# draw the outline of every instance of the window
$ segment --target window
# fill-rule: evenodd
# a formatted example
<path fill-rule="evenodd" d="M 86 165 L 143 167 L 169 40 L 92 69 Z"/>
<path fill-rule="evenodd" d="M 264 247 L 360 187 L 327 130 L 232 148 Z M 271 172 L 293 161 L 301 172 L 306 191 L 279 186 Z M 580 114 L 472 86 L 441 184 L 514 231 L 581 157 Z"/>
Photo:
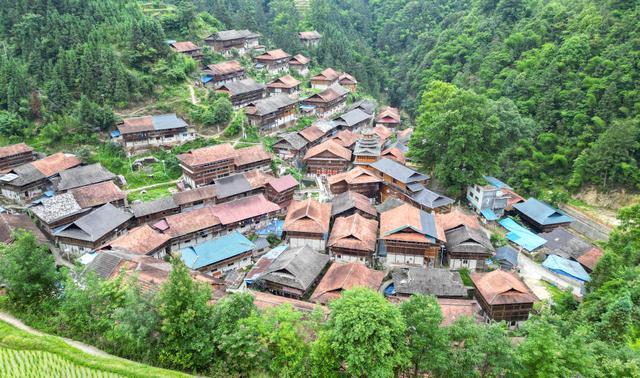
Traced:
<path fill-rule="evenodd" d="M 466 259 L 461 262 L 465 265 L 469 264 L 468 263 L 468 259 L 467 261 Z"/>

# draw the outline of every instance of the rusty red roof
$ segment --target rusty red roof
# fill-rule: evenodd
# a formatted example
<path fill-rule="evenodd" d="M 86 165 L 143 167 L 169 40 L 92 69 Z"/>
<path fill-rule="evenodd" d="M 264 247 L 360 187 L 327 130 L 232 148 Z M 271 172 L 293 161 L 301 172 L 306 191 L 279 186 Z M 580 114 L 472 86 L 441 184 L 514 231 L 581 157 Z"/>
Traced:
<path fill-rule="evenodd" d="M 60 152 L 30 163 L 34 167 L 44 175 L 44 176 L 49 177 L 59 173 L 65 170 L 72 168 L 81 164 L 81 160 L 72 154 L 67 154 Z"/>
<path fill-rule="evenodd" d="M 128 195 L 118 187 L 117 187 L 113 181 L 107 181 L 72 189 L 70 191 L 78 204 L 83 208 L 94 207 L 108 203 L 125 199 Z"/>
<path fill-rule="evenodd" d="M 170 239 L 169 235 L 161 233 L 154 229 L 150 226 L 145 224 L 131 230 L 126 234 L 121 236 L 99 248 L 102 249 L 107 249 L 122 250 L 127 252 L 145 255 L 149 254 L 163 247 Z"/>
<path fill-rule="evenodd" d="M 32 152 L 34 151 L 32 147 L 29 146 L 24 143 L 17 143 L 19 144 L 7 145 L 9 146 L 0 147 L 0 158 L 3 158 L 23 153 Z"/>
<path fill-rule="evenodd" d="M 276 49 L 267 52 L 263 54 L 256 57 L 257 60 L 276 60 L 290 57 L 292 56 L 281 49 Z"/>
<path fill-rule="evenodd" d="M 194 166 L 217 162 L 218 161 L 236 158 L 236 152 L 230 143 L 225 143 L 201 148 L 189 151 L 188 153 L 181 154 L 177 156 L 178 160 L 189 166 Z"/>
<path fill-rule="evenodd" d="M 303 159 L 303 161 L 313 158 L 325 152 L 329 152 L 336 157 L 349 161 L 351 161 L 351 151 L 344 147 L 339 144 L 333 140 L 328 140 L 316 146 L 315 146 L 308 150 Z"/>
<path fill-rule="evenodd" d="M 386 272 L 373 270 L 368 268 L 363 264 L 354 262 L 350 263 L 342 263 L 334 262 L 327 271 L 310 298 L 311 301 L 325 304 L 332 300 L 340 298 L 342 291 L 357 287 L 365 287 L 377 291 L 382 283 Z"/>
<path fill-rule="evenodd" d="M 288 209 L 283 228 L 285 232 L 304 232 L 324 234 L 329 233 L 329 227 L 331 211 L 331 203 L 322 203 L 310 198 L 303 201 L 292 201 Z"/>
<path fill-rule="evenodd" d="M 299 134 L 309 142 L 314 142 L 319 139 L 323 137 L 325 134 L 319 127 L 315 125 L 312 125 L 300 131 Z"/>
<path fill-rule="evenodd" d="M 235 160 L 235 166 L 243 166 L 267 160 L 271 160 L 271 156 L 264 148 L 261 144 L 253 146 L 242 148 L 234 152 L 236 153 Z"/>
<path fill-rule="evenodd" d="M 213 64 L 207 66 L 207 70 L 204 72 L 210 71 L 211 73 L 220 75 L 225 74 L 241 71 L 245 70 L 244 69 L 239 62 L 235 60 L 230 60 L 232 61 L 227 61 L 219 63 Z"/>
<path fill-rule="evenodd" d="M 223 225 L 227 225 L 265 215 L 271 213 L 279 211 L 280 207 L 276 204 L 267 200 L 263 194 L 242 198 L 229 202 L 212 206 L 211 212 L 218 218 Z"/>
<path fill-rule="evenodd" d="M 298 54 L 293 56 L 289 63 L 291 65 L 305 65 L 309 63 L 311 59 L 300 54 Z"/>
<path fill-rule="evenodd" d="M 327 243 L 329 247 L 343 248 L 353 250 L 358 250 L 370 252 L 374 252 L 376 248 L 378 224 L 377 220 L 368 219 L 357 213 L 347 217 L 340 217 L 335 220 L 330 236 Z"/>
<path fill-rule="evenodd" d="M 176 52 L 184 53 L 182 52 L 188 52 L 201 49 L 196 44 L 190 41 L 186 41 L 182 42 L 175 42 L 170 45 L 175 49 Z"/>
<path fill-rule="evenodd" d="M 293 88 L 299 85 L 300 85 L 301 82 L 290 75 L 285 75 L 273 81 L 266 86 L 269 88 L 284 88 L 288 89 Z"/>
<path fill-rule="evenodd" d="M 331 68 L 327 68 L 317 75 L 312 77 L 311 81 L 317 80 L 324 81 L 329 81 L 333 82 L 333 81 L 337 80 L 340 75 L 339 73 Z"/>
<path fill-rule="evenodd" d="M 286 175 L 278 178 L 270 179 L 267 183 L 277 192 L 281 192 L 298 186 L 299 182 L 291 175 Z"/>
<path fill-rule="evenodd" d="M 524 282 L 513 272 L 507 272 L 499 269 L 486 273 L 479 273 L 475 272 L 470 274 L 471 279 L 477 290 L 477 294 L 481 295 L 489 305 L 498 305 L 524 303 L 532 303 L 538 301 L 538 299 Z"/>

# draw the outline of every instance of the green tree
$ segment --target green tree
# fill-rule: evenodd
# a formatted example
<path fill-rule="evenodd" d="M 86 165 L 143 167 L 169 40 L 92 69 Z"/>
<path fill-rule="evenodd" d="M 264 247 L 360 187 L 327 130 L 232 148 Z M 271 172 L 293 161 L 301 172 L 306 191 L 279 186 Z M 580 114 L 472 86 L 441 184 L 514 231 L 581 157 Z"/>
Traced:
<path fill-rule="evenodd" d="M 412 158 L 427 170 L 432 171 L 438 180 L 453 192 L 458 193 L 496 167 L 496 156 L 499 146 L 498 140 L 499 122 L 496 116 L 491 117 L 488 111 L 488 100 L 484 97 L 467 90 L 461 90 L 450 84 L 435 81 L 423 95 L 415 130 L 411 138 L 410 145 Z"/>
<path fill-rule="evenodd" d="M 173 258 L 171 271 L 168 280 L 162 287 L 158 295 L 157 302 L 158 313 L 160 321 L 159 360 L 160 364 L 170 368 L 193 371 L 202 371 L 208 367 L 212 360 L 214 349 L 211 328 L 211 307 L 207 304 L 211 298 L 211 290 L 202 283 L 194 281 L 190 274 L 188 269 L 179 258 Z"/>
<path fill-rule="evenodd" d="M 312 356 L 315 373 L 321 376 L 336 376 L 341 369 L 345 369 L 346 375 L 358 377 L 370 376 L 381 377 L 388 377 L 396 375 L 399 369 L 403 368 L 410 362 L 404 338 L 406 328 L 399 309 L 384 299 L 380 294 L 364 288 L 356 288 L 343 292 L 341 297 L 329 304 L 331 312 L 326 327 L 322 330 L 313 346 Z"/>
<path fill-rule="evenodd" d="M 415 377 L 420 376 L 420 371 L 437 371 L 441 369 L 440 366 L 446 365 L 446 350 L 448 346 L 445 332 L 440 326 L 443 320 L 443 316 L 435 297 L 431 296 L 413 295 L 410 299 L 404 302 L 400 306 L 400 310 L 406 325 L 406 330 L 407 346 L 410 354 L 411 364 L 411 375 Z"/>
<path fill-rule="evenodd" d="M 49 251 L 47 246 L 38 242 L 32 233 L 24 231 L 18 231 L 13 234 L 13 244 L 0 244 L 0 281 L 6 285 L 7 294 L 14 304 L 25 305 L 33 304 L 46 298 L 55 292 L 57 283 L 60 277 L 56 269 L 54 257 Z"/>

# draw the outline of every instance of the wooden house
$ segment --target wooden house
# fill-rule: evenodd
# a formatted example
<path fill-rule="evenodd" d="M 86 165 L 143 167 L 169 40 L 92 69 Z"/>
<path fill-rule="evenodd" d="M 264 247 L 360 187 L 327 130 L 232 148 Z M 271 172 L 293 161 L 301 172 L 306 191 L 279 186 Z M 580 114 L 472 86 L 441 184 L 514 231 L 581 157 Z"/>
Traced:
<path fill-rule="evenodd" d="M 348 129 L 354 131 L 360 128 L 369 126 L 373 117 L 360 109 L 353 109 L 335 118 L 334 119 L 339 129 Z"/>
<path fill-rule="evenodd" d="M 317 75 L 313 76 L 310 80 L 312 88 L 322 90 L 326 89 L 332 85 L 337 83 L 340 76 L 340 73 L 331 68 L 327 68 L 321 72 Z"/>
<path fill-rule="evenodd" d="M 483 311 L 483 314 L 486 319 L 498 322 L 503 320 L 510 326 L 517 326 L 523 321 L 527 320 L 534 304 L 538 299 L 524 282 L 513 272 L 507 272 L 500 270 L 496 270 L 488 273 L 471 273 L 470 275 L 475 291 L 475 295 Z"/>
<path fill-rule="evenodd" d="M 266 85 L 257 82 L 250 78 L 237 81 L 228 82 L 217 87 L 216 91 L 220 93 L 224 93 L 228 94 L 235 109 L 239 108 L 263 98 L 266 96 Z"/>
<path fill-rule="evenodd" d="M 0 172 L 7 172 L 11 169 L 24 164 L 34 161 L 37 157 L 35 152 L 32 147 L 29 146 L 23 143 L 16 144 L 0 147 Z"/>
<path fill-rule="evenodd" d="M 352 151 L 354 150 L 356 142 L 360 137 L 360 135 L 355 133 L 350 130 L 341 130 L 330 139 L 340 145 Z"/>
<path fill-rule="evenodd" d="M 216 189 L 214 185 L 206 185 L 201 187 L 177 192 L 172 195 L 173 202 L 179 207 L 180 211 L 186 211 L 217 203 L 216 202 Z"/>
<path fill-rule="evenodd" d="M 393 285 L 392 297 L 403 299 L 411 297 L 413 295 L 431 295 L 439 298 L 458 299 L 460 300 L 468 298 L 468 291 L 463 282 L 460 273 L 446 268 L 436 268 L 410 267 L 391 270 L 391 274 Z"/>
<path fill-rule="evenodd" d="M 245 110 L 249 123 L 263 131 L 268 131 L 295 123 L 297 119 L 297 100 L 293 99 L 284 93 L 280 93 L 271 97 L 252 102 L 247 105 Z"/>
<path fill-rule="evenodd" d="M 322 203 L 310 198 L 303 201 L 292 201 L 289 205 L 283 228 L 287 242 L 292 247 L 297 247 L 307 245 L 316 250 L 324 251 L 330 227 L 331 207 L 331 203 Z"/>
<path fill-rule="evenodd" d="M 227 176 L 235 171 L 235 166 L 236 152 L 230 144 L 222 144 L 196 149 L 177 156 L 183 172 L 183 180 L 189 187 L 194 188 L 210 184 L 217 178 Z"/>
<path fill-rule="evenodd" d="M 380 111 L 380 112 L 377 116 L 375 121 L 376 125 L 379 125 L 394 129 L 398 129 L 401 124 L 401 120 L 398 108 L 386 107 Z"/>
<path fill-rule="evenodd" d="M 246 78 L 246 73 L 244 68 L 237 60 L 232 60 L 208 65 L 203 72 L 202 82 L 208 87 L 214 88 L 220 85 L 231 82 L 242 80 Z"/>
<path fill-rule="evenodd" d="M 170 239 L 168 235 L 159 232 L 145 223 L 144 225 L 131 229 L 126 233 L 100 247 L 98 251 L 116 251 L 143 256 L 151 256 L 160 259 L 164 258 L 168 252 L 168 243 Z"/>
<path fill-rule="evenodd" d="M 127 211 L 116 207 L 110 204 L 106 204 L 86 214 L 69 224 L 54 232 L 55 240 L 58 246 L 65 254 L 77 257 L 87 252 L 93 251 L 110 240 L 120 235 L 126 230 L 133 215 Z"/>
<path fill-rule="evenodd" d="M 378 212 L 371 202 L 370 199 L 360 193 L 348 191 L 337 195 L 332 200 L 332 205 L 331 218 L 334 220 L 340 217 L 347 217 L 356 214 L 368 219 L 378 219 Z"/>
<path fill-rule="evenodd" d="M 378 177 L 382 180 L 383 186 L 381 193 L 381 202 L 390 196 L 401 196 L 409 191 L 409 186 L 419 184 L 424 185 L 428 182 L 429 177 L 394 161 L 386 158 L 382 158 L 366 166 L 369 169 Z"/>
<path fill-rule="evenodd" d="M 213 34 L 205 38 L 205 43 L 216 52 L 228 57 L 232 55 L 234 51 L 240 55 L 243 55 L 254 49 L 260 49 L 259 41 L 260 35 L 248 30 L 225 30 Z"/>
<path fill-rule="evenodd" d="M 287 175 L 276 178 L 268 180 L 265 186 L 265 195 L 268 200 L 279 205 L 282 208 L 287 208 L 293 199 L 294 193 L 299 184 L 299 182 L 291 175 Z"/>
<path fill-rule="evenodd" d="M 302 160 L 307 165 L 307 174 L 316 176 L 329 175 L 334 175 L 338 173 L 347 171 L 351 160 L 351 151 L 332 140 L 328 140 L 320 144 L 309 149 Z"/>
<path fill-rule="evenodd" d="M 295 159 L 306 151 L 308 143 L 298 132 L 291 132 L 280 135 L 272 146 L 272 150 L 280 157 L 285 160 L 290 161 Z"/>
<path fill-rule="evenodd" d="M 441 251 L 445 241 L 445 234 L 434 213 L 428 213 L 406 203 L 380 214 L 380 224 L 381 254 L 386 256 L 386 263 L 390 265 L 435 267 L 441 262 Z"/>
<path fill-rule="evenodd" d="M 560 226 L 567 226 L 574 220 L 559 210 L 554 208 L 547 204 L 534 198 L 529 198 L 524 202 L 513 205 L 513 208 L 518 216 L 525 222 L 537 231 L 542 232 L 548 232 Z"/>
<path fill-rule="evenodd" d="M 304 76 L 308 75 L 309 71 L 308 67 L 309 65 L 310 59 L 300 54 L 298 54 L 293 56 L 289 63 L 289 68 L 290 70 L 298 72 L 299 75 Z"/>
<path fill-rule="evenodd" d="M 318 144 L 324 139 L 325 133 L 318 125 L 314 123 L 310 126 L 298 132 L 300 136 L 302 136 L 308 143 L 308 147 L 312 147 Z"/>
<path fill-rule="evenodd" d="M 252 263 L 252 254 L 255 248 L 255 244 L 237 231 L 213 239 L 197 245 L 184 248 L 180 250 L 180 258 L 189 269 L 196 270 L 202 273 L 216 277 L 234 270 L 246 268 Z"/>
<path fill-rule="evenodd" d="M 338 79 L 338 83 L 342 86 L 346 88 L 353 93 L 357 91 L 357 80 L 351 75 L 347 73 L 341 73 Z"/>
<path fill-rule="evenodd" d="M 321 92 L 310 96 L 305 99 L 301 100 L 301 110 L 306 113 L 311 115 L 315 115 L 320 118 L 328 118 L 341 111 L 344 109 L 349 91 L 338 84 L 334 84 Z"/>
<path fill-rule="evenodd" d="M 449 230 L 445 230 L 446 242 L 446 258 L 450 269 L 467 269 L 471 271 L 484 271 L 486 268 L 486 260 L 492 257 L 495 251 L 485 231 L 480 228 L 476 228 L 464 225 Z"/>
<path fill-rule="evenodd" d="M 283 93 L 289 95 L 297 94 L 300 90 L 300 81 L 296 79 L 290 75 L 285 75 L 267 84 L 267 88 L 270 94 L 278 94 Z"/>
<path fill-rule="evenodd" d="M 383 158 L 387 158 L 396 162 L 404 165 L 406 162 L 405 154 L 398 148 L 396 147 L 391 147 L 382 151 L 380 157 Z"/>
<path fill-rule="evenodd" d="M 327 244 L 329 249 L 329 255 L 332 260 L 344 262 L 356 262 L 363 263 L 371 267 L 374 263 L 374 258 L 376 249 L 378 224 L 377 220 L 369 219 L 356 213 L 347 217 L 338 217 L 335 221 Z"/>
<path fill-rule="evenodd" d="M 256 64 L 256 68 L 260 69 L 264 69 L 273 74 L 280 72 L 287 71 L 289 68 L 289 61 L 292 56 L 281 49 L 275 49 L 277 50 L 272 50 L 260 55 L 255 58 Z"/>
<path fill-rule="evenodd" d="M 195 129 L 191 128 L 182 118 L 178 117 L 175 113 L 168 114 L 128 118 L 124 119 L 122 123 L 117 126 L 117 131 L 112 134 L 114 141 L 119 144 L 129 153 L 147 150 L 154 147 L 171 147 L 189 141 L 195 140 L 196 136 Z"/>
<path fill-rule="evenodd" d="M 35 161 L 30 162 L 13 168 L 7 173 L 0 177 L 0 188 L 2 196 L 10 200 L 22 203 L 29 201 L 46 192 L 55 190 L 52 180 L 56 179 L 62 171 L 72 168 L 81 164 L 81 160 L 72 154 L 67 154 L 60 152 Z"/>
<path fill-rule="evenodd" d="M 364 130 L 359 138 L 356 142 L 353 153 L 354 157 L 354 165 L 367 165 L 376 162 L 380 158 L 382 146 L 377 135 L 371 130 Z"/>
<path fill-rule="evenodd" d="M 282 252 L 268 265 L 260 276 L 256 285 L 262 287 L 266 290 L 275 294 L 293 298 L 300 299 L 309 294 L 322 275 L 329 261 L 329 257 L 325 254 L 314 251 L 311 247 L 305 245 L 298 247 L 290 247 Z"/>
<path fill-rule="evenodd" d="M 313 47 L 317 47 L 320 42 L 322 35 L 318 32 L 314 30 L 315 31 L 305 31 L 299 32 L 299 38 L 302 45 L 308 48 Z"/>
<path fill-rule="evenodd" d="M 263 144 L 258 144 L 258 145 L 242 148 L 235 151 L 236 156 L 234 160 L 235 170 L 237 172 L 248 172 L 253 170 L 270 171 L 272 158 L 270 154 L 265 150 Z"/>
<path fill-rule="evenodd" d="M 195 60 L 199 62 L 203 60 L 203 54 L 201 48 L 194 43 L 190 41 L 185 41 L 181 42 L 174 42 L 169 45 L 173 51 L 189 56 Z"/>
<path fill-rule="evenodd" d="M 385 272 L 367 268 L 364 264 L 358 263 L 347 263 L 334 262 L 330 266 L 326 273 L 322 278 L 310 298 L 310 301 L 317 303 L 326 304 L 333 300 L 340 298 L 343 291 L 358 287 L 365 287 L 374 291 L 378 291 L 385 276 Z"/>
<path fill-rule="evenodd" d="M 179 213 L 181 211 L 179 206 L 177 205 L 172 197 L 162 197 L 157 199 L 149 201 L 134 203 L 131 206 L 131 210 L 134 215 L 134 224 L 139 225 L 155 222 L 160 219 Z"/>
<path fill-rule="evenodd" d="M 369 171 L 360 167 L 354 167 L 352 170 L 334 175 L 327 178 L 328 185 L 332 194 L 338 194 L 350 191 L 359 193 L 369 198 L 378 198 L 379 196 L 380 184 L 382 180 Z"/>

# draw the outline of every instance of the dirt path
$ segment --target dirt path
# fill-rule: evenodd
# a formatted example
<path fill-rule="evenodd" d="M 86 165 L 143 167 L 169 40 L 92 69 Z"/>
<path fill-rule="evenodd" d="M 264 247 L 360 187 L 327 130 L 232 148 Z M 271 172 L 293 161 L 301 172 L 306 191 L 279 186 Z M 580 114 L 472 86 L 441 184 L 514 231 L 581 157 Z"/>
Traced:
<path fill-rule="evenodd" d="M 190 84 L 189 86 L 189 90 L 192 104 L 196 105 L 199 102 L 195 95 L 195 91 L 193 85 Z"/>
<path fill-rule="evenodd" d="M 19 329 L 34 335 L 39 336 L 45 336 L 45 334 L 28 326 L 18 319 L 13 316 L 9 314 L 4 312 L 0 312 L 0 320 L 4 321 Z M 64 338 L 61 338 L 65 343 L 86 353 L 94 356 L 109 357 L 116 357 L 109 354 L 94 347 L 77 341 Z"/>
<path fill-rule="evenodd" d="M 127 193 L 137 192 L 148 189 L 151 189 L 169 184 L 174 184 L 181 180 L 178 180 L 175 180 L 164 182 L 148 185 L 136 188 L 131 189 L 127 189 L 126 192 Z"/>

